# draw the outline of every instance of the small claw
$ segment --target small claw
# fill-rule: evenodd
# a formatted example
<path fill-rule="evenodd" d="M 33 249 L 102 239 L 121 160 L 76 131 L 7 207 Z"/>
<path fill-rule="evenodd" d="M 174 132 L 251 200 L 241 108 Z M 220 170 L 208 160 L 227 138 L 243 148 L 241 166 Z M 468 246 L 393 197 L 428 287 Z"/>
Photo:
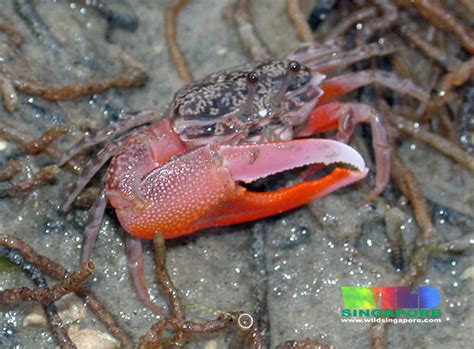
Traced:
<path fill-rule="evenodd" d="M 286 142 L 280 142 L 261 144 L 255 144 L 232 146 L 220 146 L 217 151 L 220 156 L 224 158 L 225 164 L 234 180 L 249 183 L 262 178 L 284 171 L 307 165 L 321 163 L 327 166 L 334 163 L 343 163 L 355 168 L 352 178 L 354 182 L 365 177 L 368 171 L 361 155 L 351 147 L 343 143 L 332 140 L 322 139 L 300 139 Z"/>

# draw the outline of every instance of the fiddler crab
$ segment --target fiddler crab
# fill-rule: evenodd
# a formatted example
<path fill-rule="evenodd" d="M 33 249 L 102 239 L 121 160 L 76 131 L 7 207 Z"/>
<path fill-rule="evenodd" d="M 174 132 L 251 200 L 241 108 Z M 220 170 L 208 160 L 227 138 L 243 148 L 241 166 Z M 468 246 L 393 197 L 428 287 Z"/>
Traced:
<path fill-rule="evenodd" d="M 334 102 L 337 97 L 363 86 L 376 82 L 426 102 L 429 96 L 417 86 L 388 72 L 376 70 L 359 71 L 331 77 L 324 75 L 363 59 L 390 53 L 394 50 L 386 45 L 372 44 L 345 52 L 336 41 L 322 45 L 309 44 L 292 52 L 282 59 L 261 61 L 210 74 L 201 80 L 184 87 L 176 93 L 164 119 L 158 110 L 143 111 L 82 140 L 66 152 L 60 162 L 64 163 L 83 150 L 103 142 L 108 143 L 90 162 L 62 204 L 61 209 L 65 212 L 95 174 L 111 158 L 105 186 L 91 208 L 85 230 L 81 262 L 89 260 L 92 248 L 102 221 L 107 202 L 113 206 L 122 227 L 128 232 L 127 247 L 130 271 L 140 299 L 154 309 L 144 281 L 141 239 L 152 239 L 158 231 L 167 239 L 177 238 L 203 229 L 246 222 L 270 216 L 296 208 L 364 178 L 368 172 L 364 160 L 358 152 L 346 144 L 358 123 L 367 123 L 371 125 L 376 168 L 374 195 L 380 194 L 388 184 L 390 173 L 390 150 L 386 131 L 376 110 L 366 104 Z M 335 168 L 319 179 L 304 180 L 295 185 L 268 192 L 250 190 L 243 185 L 281 172 L 305 166 L 316 169 L 331 165 Z M 314 134 L 336 130 L 336 140 L 309 138 Z"/>

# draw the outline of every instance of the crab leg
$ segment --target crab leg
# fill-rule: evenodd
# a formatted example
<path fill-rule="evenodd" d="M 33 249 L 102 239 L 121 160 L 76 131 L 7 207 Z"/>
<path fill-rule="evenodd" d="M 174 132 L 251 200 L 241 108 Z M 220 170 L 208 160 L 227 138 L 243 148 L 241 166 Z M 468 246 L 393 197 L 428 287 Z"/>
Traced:
<path fill-rule="evenodd" d="M 104 146 L 95 157 L 88 161 L 82 173 L 75 184 L 71 188 L 60 207 L 60 211 L 65 212 L 69 210 L 73 202 L 90 181 L 97 173 L 114 155 L 116 151 L 120 148 L 130 135 L 129 133 L 121 136 L 115 141 Z M 132 131 L 132 135 L 138 133 L 142 128 L 137 129 Z"/>
<path fill-rule="evenodd" d="M 309 120 L 305 129 L 300 132 L 300 136 L 306 136 L 311 134 L 333 130 L 337 130 L 337 138 L 342 141 L 347 142 L 352 134 L 356 124 L 361 123 L 370 123 L 372 130 L 372 142 L 375 154 L 376 172 L 376 184 L 371 194 L 376 196 L 382 192 L 388 184 L 390 175 L 390 150 L 388 138 L 386 130 L 378 113 L 375 109 L 367 105 L 358 103 L 346 103 L 332 102 L 316 108 L 313 112 Z"/>
<path fill-rule="evenodd" d="M 94 244 L 101 226 L 107 203 L 107 199 L 105 194 L 105 190 L 102 190 L 97 197 L 89 211 L 88 219 L 87 219 L 83 234 L 83 243 L 80 261 L 81 264 L 89 262 L 92 250 Z"/>
<path fill-rule="evenodd" d="M 373 57 L 386 55 L 394 52 L 396 48 L 392 45 L 374 43 L 348 51 L 336 52 L 329 56 L 318 57 L 318 58 L 303 63 L 315 71 L 322 73 L 326 73 L 331 72 L 339 68 L 345 67 L 351 64 Z"/>
<path fill-rule="evenodd" d="M 159 120 L 160 113 L 155 110 L 146 110 L 134 115 L 132 115 L 128 118 L 112 124 L 101 130 L 93 136 L 89 137 L 85 137 L 66 151 L 58 162 L 58 165 L 61 166 L 82 151 L 102 142 L 110 140 L 132 129 L 143 125 L 155 120 Z"/>
<path fill-rule="evenodd" d="M 322 82 L 322 86 L 324 93 L 320 98 L 318 102 L 320 105 L 328 102 L 351 91 L 370 84 L 376 83 L 402 93 L 407 94 L 423 102 L 428 102 L 430 96 L 424 90 L 409 80 L 400 78 L 395 74 L 389 72 L 378 70 L 366 70 L 342 75 L 328 79 Z"/>
<path fill-rule="evenodd" d="M 115 143 L 110 143 L 99 152 L 96 157 L 92 159 L 87 163 L 86 167 L 81 175 L 78 179 L 76 183 L 72 186 L 69 192 L 60 207 L 60 211 L 64 212 L 68 211 L 76 198 L 89 182 L 108 160 L 113 156 L 115 152 L 120 146 L 121 142 Z"/>
<path fill-rule="evenodd" d="M 320 60 L 324 57 L 327 57 L 340 52 L 343 50 L 343 46 L 345 43 L 345 39 L 337 38 L 339 39 L 332 40 L 322 44 L 313 42 L 304 44 L 289 54 L 287 58 L 289 60 L 294 60 L 300 62 L 301 64 L 305 64 L 310 61 Z"/>
<path fill-rule="evenodd" d="M 126 241 L 126 245 L 128 261 L 129 270 L 132 277 L 133 283 L 137 292 L 138 296 L 142 303 L 152 310 L 164 317 L 167 316 L 160 307 L 151 300 L 148 290 L 147 284 L 145 280 L 144 266 L 143 255 L 143 251 L 141 239 L 136 238 L 132 236 L 128 236 Z"/>

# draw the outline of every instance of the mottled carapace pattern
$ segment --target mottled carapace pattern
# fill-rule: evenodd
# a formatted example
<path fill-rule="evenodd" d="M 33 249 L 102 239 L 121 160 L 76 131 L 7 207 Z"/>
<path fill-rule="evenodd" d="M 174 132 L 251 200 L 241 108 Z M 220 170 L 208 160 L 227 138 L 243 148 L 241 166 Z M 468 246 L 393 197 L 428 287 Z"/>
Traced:
<path fill-rule="evenodd" d="M 297 75 L 293 79 L 288 88 L 286 97 L 279 106 L 273 104 L 271 99 L 281 87 L 286 74 L 289 60 L 266 60 L 253 64 L 249 64 L 211 74 L 202 80 L 184 87 L 176 93 L 171 109 L 170 114 L 175 132 L 179 134 L 183 140 L 192 141 L 202 139 L 209 144 L 209 138 L 215 136 L 227 136 L 227 139 L 237 133 L 244 135 L 240 139 L 260 133 L 262 133 L 262 127 L 281 126 L 282 122 L 281 116 L 293 109 L 301 108 L 314 95 L 308 96 L 305 86 L 309 83 L 313 75 L 309 68 L 303 66 Z M 249 92 L 247 77 L 249 72 L 255 72 L 259 79 L 253 103 L 255 112 L 244 116 L 241 109 L 247 99 Z"/>

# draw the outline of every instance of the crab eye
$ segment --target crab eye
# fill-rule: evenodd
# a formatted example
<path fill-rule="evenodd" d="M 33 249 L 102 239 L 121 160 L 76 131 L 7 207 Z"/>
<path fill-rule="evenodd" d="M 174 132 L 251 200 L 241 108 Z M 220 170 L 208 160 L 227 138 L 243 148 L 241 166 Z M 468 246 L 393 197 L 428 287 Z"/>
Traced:
<path fill-rule="evenodd" d="M 294 73 L 298 73 L 301 69 L 301 66 L 299 62 L 295 61 L 290 61 L 288 67 L 290 71 Z"/>
<path fill-rule="evenodd" d="M 293 79 L 297 76 L 301 69 L 301 66 L 299 62 L 295 61 L 290 61 L 288 64 L 285 75 L 279 90 L 278 91 L 272 98 L 272 103 L 273 101 L 274 105 L 279 106 Z"/>
<path fill-rule="evenodd" d="M 254 71 L 247 73 L 247 82 L 251 84 L 254 84 L 258 82 L 259 81 L 259 77 L 257 73 Z"/>
<path fill-rule="evenodd" d="M 208 134 L 214 134 L 215 132 L 216 127 L 215 125 L 217 124 L 212 124 L 214 125 L 210 125 L 204 129 L 204 132 Z"/>

